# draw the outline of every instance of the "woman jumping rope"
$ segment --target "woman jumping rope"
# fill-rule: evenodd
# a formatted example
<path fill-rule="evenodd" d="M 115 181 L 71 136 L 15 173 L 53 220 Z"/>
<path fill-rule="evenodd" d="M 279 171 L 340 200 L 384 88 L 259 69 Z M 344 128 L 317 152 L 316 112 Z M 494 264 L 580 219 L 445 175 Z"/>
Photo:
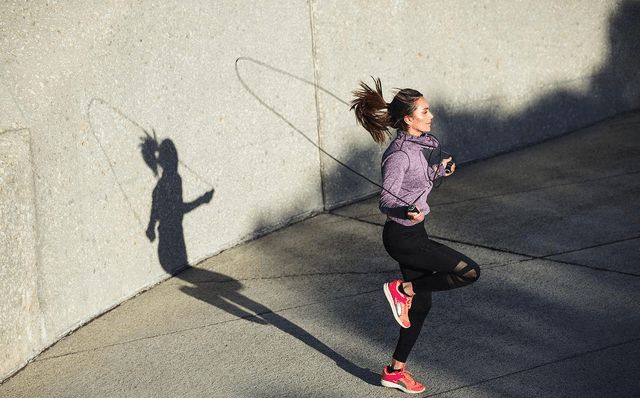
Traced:
<path fill-rule="evenodd" d="M 429 134 L 433 117 L 428 102 L 420 92 L 412 89 L 403 89 L 397 92 L 391 103 L 386 103 L 383 97 L 380 79 L 374 79 L 376 90 L 361 82 L 360 89 L 355 91 L 351 109 L 355 111 L 357 122 L 365 128 L 377 143 L 382 144 L 391 136 L 390 128 L 397 129 L 397 135 L 383 154 L 381 163 L 383 188 L 380 198 L 380 210 L 388 216 L 383 231 L 383 244 L 390 256 L 398 262 L 403 278 L 385 283 L 383 289 L 395 319 L 401 326 L 399 338 L 389 365 L 383 369 L 381 382 L 383 386 L 396 388 L 409 393 L 422 393 L 426 386 L 414 380 L 405 367 L 410 352 L 416 342 L 432 303 L 431 293 L 466 286 L 476 281 L 480 275 L 479 265 L 464 255 L 442 244 L 429 239 L 424 226 L 425 217 L 430 211 L 427 200 L 435 178 L 451 175 L 456 169 L 451 156 L 437 164 L 429 164 L 422 151 L 426 148 L 433 150 L 440 144 L 435 137 Z"/>

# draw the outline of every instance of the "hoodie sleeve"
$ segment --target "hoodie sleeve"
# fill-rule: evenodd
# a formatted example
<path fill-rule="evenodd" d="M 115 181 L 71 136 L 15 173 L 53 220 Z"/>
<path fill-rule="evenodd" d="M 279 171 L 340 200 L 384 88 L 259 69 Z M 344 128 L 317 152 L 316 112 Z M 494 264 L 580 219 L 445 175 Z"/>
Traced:
<path fill-rule="evenodd" d="M 432 181 L 436 178 L 444 176 L 445 172 L 445 167 L 440 163 L 438 163 L 435 171 L 432 167 L 436 165 L 429 165 L 428 168 L 427 172 L 430 180 L 432 180 Z"/>
<path fill-rule="evenodd" d="M 409 160 L 408 155 L 400 151 L 391 154 L 382 161 L 382 181 L 383 189 L 380 196 L 379 207 L 381 212 L 390 216 L 401 219 L 406 219 L 406 213 L 407 205 L 394 196 L 400 196 L 401 187 L 406 173 L 409 167 Z"/>

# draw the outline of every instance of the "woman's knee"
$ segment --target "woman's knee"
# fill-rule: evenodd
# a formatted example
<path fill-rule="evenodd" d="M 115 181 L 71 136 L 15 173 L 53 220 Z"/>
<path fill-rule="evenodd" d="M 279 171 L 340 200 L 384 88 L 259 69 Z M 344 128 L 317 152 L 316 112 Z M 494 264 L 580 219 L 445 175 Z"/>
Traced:
<path fill-rule="evenodd" d="M 456 266 L 454 271 L 462 278 L 469 283 L 472 283 L 478 280 L 480 276 L 480 268 L 478 264 L 472 260 L 467 258 L 468 259 L 461 260 Z"/>

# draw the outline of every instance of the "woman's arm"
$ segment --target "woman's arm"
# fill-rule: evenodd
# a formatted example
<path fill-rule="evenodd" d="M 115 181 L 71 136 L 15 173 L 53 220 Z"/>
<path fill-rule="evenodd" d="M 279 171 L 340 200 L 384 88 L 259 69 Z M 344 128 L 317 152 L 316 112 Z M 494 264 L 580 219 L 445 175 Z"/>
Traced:
<path fill-rule="evenodd" d="M 210 202 L 213 195 L 214 190 L 213 189 L 209 191 L 208 191 L 198 198 L 191 202 L 183 203 L 183 213 L 187 213 L 191 211 L 199 206 Z"/>
<path fill-rule="evenodd" d="M 150 214 L 150 218 L 147 226 L 146 235 L 150 241 L 154 241 L 156 237 L 155 230 L 156 223 L 159 219 L 158 212 L 158 206 L 157 202 L 158 190 L 157 185 L 153 192 L 152 197 L 152 205 Z"/>
<path fill-rule="evenodd" d="M 451 156 L 446 159 L 442 160 L 439 164 L 431 166 L 429 172 L 429 178 L 432 180 L 439 177 L 451 175 L 455 169 L 455 165 L 452 160 Z M 452 162 L 451 172 L 446 174 L 446 166 L 448 162 Z"/>
<path fill-rule="evenodd" d="M 408 155 L 400 151 L 398 151 L 391 154 L 382 161 L 382 183 L 383 189 L 381 193 L 379 205 L 381 212 L 390 216 L 403 219 L 407 218 L 406 215 L 407 205 L 396 197 L 400 195 L 403 179 L 409 167 L 409 160 Z"/>

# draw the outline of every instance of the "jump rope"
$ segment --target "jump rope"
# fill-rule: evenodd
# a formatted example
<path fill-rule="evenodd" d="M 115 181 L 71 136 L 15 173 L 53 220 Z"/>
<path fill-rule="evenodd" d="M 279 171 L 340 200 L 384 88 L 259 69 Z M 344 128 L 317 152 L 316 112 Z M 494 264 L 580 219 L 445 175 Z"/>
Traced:
<path fill-rule="evenodd" d="M 235 66 L 236 74 L 240 82 L 247 91 L 263 105 L 282 120 L 307 141 L 325 155 L 341 166 L 358 176 L 381 189 L 408 206 L 405 213 L 418 213 L 415 203 L 429 188 L 420 193 L 413 203 L 409 203 L 383 187 L 379 184 L 361 173 L 355 170 L 325 150 L 271 106 L 268 104 L 249 87 L 240 74 L 238 66 L 239 61 L 249 61 L 268 68 L 311 85 L 324 92 L 330 95 L 345 105 L 351 105 L 326 89 L 312 82 L 294 75 L 290 73 L 249 57 L 241 57 L 236 59 Z M 440 163 L 444 153 L 448 158 L 450 154 L 442 150 L 438 144 L 438 147 L 431 150 L 427 158 L 428 165 L 434 164 L 431 161 L 438 159 L 438 164 Z M 435 178 L 431 181 L 433 190 L 437 188 L 442 184 L 442 177 L 437 182 L 437 186 L 435 183 L 438 178 Z M 445 166 L 445 173 L 451 174 L 452 161 Z M 439 144 L 439 140 L 433 134 L 426 134 L 434 138 Z"/>
<path fill-rule="evenodd" d="M 412 204 L 386 189 L 382 186 L 338 159 L 320 146 L 278 112 L 261 98 L 249 87 L 240 74 L 238 67 L 239 61 L 249 61 L 261 65 L 293 78 L 311 85 L 319 90 L 328 94 L 340 102 L 348 106 L 351 105 L 326 89 L 313 82 L 303 79 L 290 73 L 249 57 L 241 57 L 236 59 L 235 66 L 236 74 L 243 87 L 266 108 L 276 115 L 312 145 L 328 157 L 341 166 L 375 186 L 388 193 L 401 202 L 408 206 L 406 212 L 417 213 L 418 211 L 414 203 L 428 190 L 426 189 L 417 196 Z M 129 121 L 142 130 L 148 138 L 157 142 L 155 135 L 152 139 L 146 129 L 119 110 L 104 100 L 97 98 L 93 98 L 88 107 L 88 113 L 91 114 L 91 108 L 94 103 L 101 103 L 114 111 L 122 117 Z M 447 157 L 451 155 L 444 151 L 439 146 L 430 151 L 426 161 L 430 165 L 434 164 L 436 159 L 440 164 L 444 153 Z M 112 172 L 115 175 L 110 159 L 93 129 L 90 117 L 89 122 L 91 126 L 91 131 L 95 137 L 104 155 L 107 159 Z M 140 217 L 134 209 L 122 186 L 118 184 L 138 222 L 142 225 Z M 207 181 L 181 161 L 177 161 L 183 166 L 195 175 L 199 179 L 212 187 L 212 184 Z M 443 178 L 435 178 L 431 181 L 433 189 L 437 189 L 442 183 Z M 446 165 L 445 172 L 450 174 L 452 161 Z M 433 137 L 439 144 L 439 140 L 432 134 L 427 135 Z M 145 162 L 149 163 L 147 158 Z"/>

